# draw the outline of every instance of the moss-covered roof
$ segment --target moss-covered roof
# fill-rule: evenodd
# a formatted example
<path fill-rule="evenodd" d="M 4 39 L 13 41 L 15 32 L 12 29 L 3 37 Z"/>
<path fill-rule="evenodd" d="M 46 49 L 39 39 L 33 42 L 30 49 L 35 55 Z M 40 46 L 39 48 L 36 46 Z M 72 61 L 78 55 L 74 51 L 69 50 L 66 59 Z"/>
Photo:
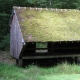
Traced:
<path fill-rule="evenodd" d="M 80 12 L 79 10 L 71 9 L 73 10 L 67 9 L 54 9 L 50 8 L 52 9 L 42 8 L 32 8 L 20 7 L 22 8 L 18 7 L 15 7 L 14 10 L 15 10 L 18 17 L 19 22 L 21 29 L 23 37 L 26 42 L 38 41 L 42 42 L 41 41 L 43 42 L 48 41 L 71 41 L 80 40 Z"/>

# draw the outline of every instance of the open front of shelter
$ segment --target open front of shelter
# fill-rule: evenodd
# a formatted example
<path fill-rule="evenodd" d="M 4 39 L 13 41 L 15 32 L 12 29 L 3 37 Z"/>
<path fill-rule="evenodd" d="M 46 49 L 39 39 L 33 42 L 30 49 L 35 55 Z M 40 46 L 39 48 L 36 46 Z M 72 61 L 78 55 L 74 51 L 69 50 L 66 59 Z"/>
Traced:
<path fill-rule="evenodd" d="M 19 66 L 22 66 L 23 64 L 23 60 L 26 59 L 41 59 L 48 58 L 65 57 L 77 57 L 77 61 L 79 62 L 80 52 L 80 19 L 80 12 L 79 10 L 71 9 L 62 9 L 44 8 L 40 8 L 22 7 L 13 7 L 13 8 L 10 21 L 10 50 L 11 56 L 15 58 L 16 59 Z"/>

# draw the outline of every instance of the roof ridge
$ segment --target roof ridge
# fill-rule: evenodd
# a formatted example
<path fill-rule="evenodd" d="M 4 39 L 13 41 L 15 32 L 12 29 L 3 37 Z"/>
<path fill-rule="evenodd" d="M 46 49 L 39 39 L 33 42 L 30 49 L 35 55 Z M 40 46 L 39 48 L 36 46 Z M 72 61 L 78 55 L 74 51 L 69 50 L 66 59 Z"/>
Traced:
<path fill-rule="evenodd" d="M 64 11 L 65 11 L 65 12 L 74 10 L 76 13 L 76 11 L 80 11 L 79 9 L 63 9 L 53 8 L 49 8 L 45 7 L 47 8 L 43 8 L 31 7 L 23 7 L 17 6 L 13 6 L 13 9 L 25 9 L 29 8 L 31 10 L 40 10 L 53 11 L 62 11 L 60 12 Z"/>

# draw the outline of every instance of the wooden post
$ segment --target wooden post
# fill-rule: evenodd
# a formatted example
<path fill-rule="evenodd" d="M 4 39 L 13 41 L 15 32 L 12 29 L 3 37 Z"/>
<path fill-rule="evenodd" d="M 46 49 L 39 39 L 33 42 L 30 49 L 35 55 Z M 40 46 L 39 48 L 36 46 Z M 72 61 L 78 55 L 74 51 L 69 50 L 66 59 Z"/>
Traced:
<path fill-rule="evenodd" d="M 79 66 L 80 64 L 80 57 L 75 57 L 75 64 L 76 62 Z"/>
<path fill-rule="evenodd" d="M 77 62 L 79 66 L 80 64 L 80 57 L 77 57 Z"/>
<path fill-rule="evenodd" d="M 16 65 L 20 67 L 23 67 L 23 59 L 16 59 Z"/>
<path fill-rule="evenodd" d="M 48 53 L 49 51 L 52 55 L 52 42 L 48 42 Z"/>

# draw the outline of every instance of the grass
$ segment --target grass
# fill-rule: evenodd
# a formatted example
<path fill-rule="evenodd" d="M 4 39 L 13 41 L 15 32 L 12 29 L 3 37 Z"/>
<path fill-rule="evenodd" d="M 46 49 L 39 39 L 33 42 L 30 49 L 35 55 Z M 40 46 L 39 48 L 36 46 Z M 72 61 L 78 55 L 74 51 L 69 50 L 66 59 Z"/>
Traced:
<path fill-rule="evenodd" d="M 42 67 L 35 65 L 29 65 L 24 68 L 21 68 L 17 66 L 14 64 L 13 63 L 13 59 L 11 59 L 9 52 L 10 51 L 0 51 L 0 58 L 1 56 L 0 61 L 0 80 L 80 80 L 80 66 L 75 64 L 74 62 L 74 64 L 70 64 L 67 62 L 61 63 L 63 64 L 58 64 L 57 66 L 47 67 Z M 2 61 L 4 60 L 1 61 L 1 58 L 6 60 Z"/>
<path fill-rule="evenodd" d="M 14 65 L 7 64 L 3 63 L 0 62 L 0 80 L 80 80 L 80 66 L 76 65 L 77 64 L 72 64 L 72 65 L 67 63 L 67 62 L 60 64 L 59 64 L 56 66 L 47 68 L 45 67 L 41 67 L 34 65 L 30 65 L 25 68 L 20 68 Z"/>
<path fill-rule="evenodd" d="M 51 10 L 46 11 L 46 9 L 42 10 L 30 10 L 29 8 L 25 9 L 24 8 L 22 9 L 18 9 L 16 10 L 19 18 L 19 22 L 21 26 L 21 28 L 23 35 L 25 41 L 44 41 L 42 42 L 49 41 L 65 41 L 80 40 L 80 36 L 79 38 L 80 32 L 80 28 L 79 30 L 80 24 L 80 11 L 76 10 L 78 11 L 73 10 L 69 11 L 49 11 Z"/>

